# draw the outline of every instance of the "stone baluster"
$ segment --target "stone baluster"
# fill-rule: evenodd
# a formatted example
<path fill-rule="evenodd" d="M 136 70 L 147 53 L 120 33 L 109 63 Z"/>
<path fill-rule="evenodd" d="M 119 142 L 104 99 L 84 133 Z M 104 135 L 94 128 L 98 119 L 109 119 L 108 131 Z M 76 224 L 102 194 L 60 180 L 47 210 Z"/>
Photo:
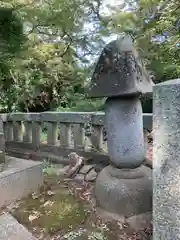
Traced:
<path fill-rule="evenodd" d="M 74 142 L 74 148 L 77 149 L 83 149 L 84 147 L 84 140 L 85 136 L 84 125 L 82 124 L 73 124 L 73 128 Z"/>
<path fill-rule="evenodd" d="M 180 137 L 180 79 L 172 80 L 156 85 L 153 91 L 153 240 L 176 240 L 180 239 L 180 143 L 179 145 Z"/>
<path fill-rule="evenodd" d="M 70 147 L 71 143 L 71 125 L 68 123 L 60 123 L 60 143 L 61 147 L 68 148 Z"/>
<path fill-rule="evenodd" d="M 91 142 L 92 146 L 92 150 L 102 151 L 103 147 L 103 126 L 97 125 L 93 125 L 92 127 Z"/>
<path fill-rule="evenodd" d="M 143 133 L 144 131 L 144 143 L 145 153 L 147 157 L 148 143 L 148 130 L 146 129 L 144 129 Z"/>
<path fill-rule="evenodd" d="M 0 145 L 1 143 L 0 150 L 0 172 L 4 170 L 6 162 L 5 153 L 4 137 L 4 134 L 2 133 L 0 133 Z"/>
<path fill-rule="evenodd" d="M 4 170 L 6 161 L 5 154 L 5 141 L 3 129 L 3 122 L 1 118 L 0 121 L 0 172 Z"/>
<path fill-rule="evenodd" d="M 95 194 L 97 205 L 107 211 L 128 217 L 152 210 L 152 193 L 151 170 L 142 165 L 145 158 L 145 149 L 143 129 L 142 106 L 139 98 L 141 94 L 152 93 L 152 86 L 153 84 L 143 66 L 138 60 L 137 55 L 130 37 L 126 36 L 123 38 L 110 42 L 103 50 L 95 69 L 88 92 L 88 97 L 107 97 L 105 104 L 105 126 L 107 130 L 107 141 L 108 153 L 111 164 L 103 169 L 98 175 L 95 186 Z"/>
<path fill-rule="evenodd" d="M 4 133 L 2 132 L 0 132 L 0 151 L 6 152 L 5 151 L 5 142 Z"/>
<path fill-rule="evenodd" d="M 9 142 L 13 141 L 13 123 L 11 122 L 6 122 L 4 123 L 4 127 L 5 131 L 4 129 L 5 139 L 8 143 Z"/>
<path fill-rule="evenodd" d="M 56 145 L 58 140 L 58 126 L 57 122 L 48 122 L 47 125 L 47 143 L 50 145 Z"/>
<path fill-rule="evenodd" d="M 41 123 L 39 122 L 33 122 L 32 125 L 32 143 L 34 150 L 38 150 L 39 148 L 39 146 L 41 142 L 41 129 L 42 131 L 41 127 Z"/>
<path fill-rule="evenodd" d="M 1 118 L 0 116 L 0 132 L 2 132 L 3 134 L 4 130 L 4 124 L 2 119 Z"/>
<path fill-rule="evenodd" d="M 32 141 L 32 122 L 25 122 L 23 123 L 24 125 L 24 131 L 23 138 L 23 142 L 27 143 L 31 143 Z"/>
<path fill-rule="evenodd" d="M 22 140 L 22 123 L 19 121 L 14 121 L 13 124 L 13 140 L 16 142 L 21 142 Z"/>

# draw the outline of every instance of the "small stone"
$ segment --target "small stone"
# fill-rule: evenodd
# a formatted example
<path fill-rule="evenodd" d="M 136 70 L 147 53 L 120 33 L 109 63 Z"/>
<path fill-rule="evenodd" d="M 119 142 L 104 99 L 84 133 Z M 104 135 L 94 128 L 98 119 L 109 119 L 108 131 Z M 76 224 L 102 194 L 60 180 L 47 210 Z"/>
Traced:
<path fill-rule="evenodd" d="M 106 221 L 111 221 L 115 220 L 116 221 L 120 224 L 125 224 L 125 219 L 124 215 L 122 215 L 114 213 L 107 211 L 104 210 L 104 209 L 97 207 L 96 206 L 96 210 L 99 216 L 103 219 L 108 220 Z"/>
<path fill-rule="evenodd" d="M 86 182 L 87 181 L 91 181 L 91 182 L 96 180 L 97 174 L 93 168 L 85 177 Z"/>
<path fill-rule="evenodd" d="M 145 228 L 151 228 L 152 220 L 152 212 L 146 212 L 148 213 L 144 213 L 137 215 L 127 218 L 127 222 L 132 229 L 136 231 L 138 231 Z"/>
<path fill-rule="evenodd" d="M 80 181 L 84 181 L 84 175 L 82 174 L 77 174 L 74 179 Z"/>
<path fill-rule="evenodd" d="M 83 166 L 81 170 L 80 169 L 80 173 L 85 174 L 92 168 L 96 165 L 95 164 L 93 165 L 87 165 Z"/>
<path fill-rule="evenodd" d="M 67 240 L 65 239 L 87 239 L 88 234 L 89 236 L 87 229 L 84 229 L 80 228 L 75 230 L 74 230 L 67 233 L 63 236 L 57 239 Z"/>

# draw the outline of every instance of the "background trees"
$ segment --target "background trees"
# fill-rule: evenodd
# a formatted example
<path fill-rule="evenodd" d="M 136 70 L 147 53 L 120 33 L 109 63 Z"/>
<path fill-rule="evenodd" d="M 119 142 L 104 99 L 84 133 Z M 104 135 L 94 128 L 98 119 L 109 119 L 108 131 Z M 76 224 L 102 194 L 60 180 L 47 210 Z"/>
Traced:
<path fill-rule="evenodd" d="M 123 32 L 127 32 L 133 36 L 138 49 L 149 70 L 151 70 L 154 77 L 155 82 L 163 81 L 174 78 L 178 78 L 180 74 L 180 5 L 179 1 L 141 0 L 137 1 L 129 0 L 116 6 L 107 6 L 106 11 L 103 11 L 104 1 L 100 0 L 45 0 L 8 0 L 0 2 L 0 75 L 1 79 L 0 84 L 1 89 L 0 104 L 1 111 L 38 111 L 53 110 L 57 109 L 61 110 L 66 109 L 87 111 L 102 109 L 103 101 L 99 100 L 95 101 L 87 100 L 84 95 L 84 86 L 86 86 L 93 70 L 93 64 L 108 38 L 113 35 L 118 35 Z"/>

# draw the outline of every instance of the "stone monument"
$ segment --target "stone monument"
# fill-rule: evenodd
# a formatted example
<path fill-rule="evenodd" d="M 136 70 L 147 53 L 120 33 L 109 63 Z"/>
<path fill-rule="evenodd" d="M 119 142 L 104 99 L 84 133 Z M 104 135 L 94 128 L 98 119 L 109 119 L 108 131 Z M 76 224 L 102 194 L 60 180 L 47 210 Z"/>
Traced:
<path fill-rule="evenodd" d="M 145 158 L 145 149 L 143 131 L 143 127 L 142 108 L 140 98 L 142 94 L 152 93 L 152 87 L 153 83 L 139 58 L 132 41 L 131 37 L 126 35 L 106 45 L 101 54 L 95 69 L 88 91 L 88 97 L 92 98 L 107 97 L 105 105 L 105 126 L 107 130 L 107 141 L 108 153 L 111 164 L 103 169 L 98 175 L 95 186 L 95 194 L 97 205 L 104 210 L 124 216 L 128 217 L 151 210 L 152 204 L 151 170 L 142 165 Z"/>
<path fill-rule="evenodd" d="M 153 141 L 153 179 L 153 240 L 159 240 L 163 239 L 170 240 L 180 240 L 180 143 L 179 145 L 180 137 L 180 79 L 177 79 L 158 84 L 154 87 L 153 94 L 153 134 L 154 132 Z"/>

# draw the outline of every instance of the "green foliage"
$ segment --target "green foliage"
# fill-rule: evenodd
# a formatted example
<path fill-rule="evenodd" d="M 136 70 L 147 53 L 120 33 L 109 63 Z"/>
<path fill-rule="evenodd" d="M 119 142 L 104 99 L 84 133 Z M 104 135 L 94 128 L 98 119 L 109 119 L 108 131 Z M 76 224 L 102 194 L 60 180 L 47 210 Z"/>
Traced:
<path fill-rule="evenodd" d="M 112 9 L 112 13 L 109 19 L 108 27 L 108 31 L 111 33 L 122 34 L 120 33 L 126 32 L 130 34 L 134 37 L 135 41 L 136 47 L 139 51 L 139 53 L 146 65 L 147 69 L 149 69 L 153 75 L 153 79 L 156 83 L 178 78 L 180 75 L 180 21 L 179 17 L 180 13 L 180 3 L 175 0 L 170 1 L 156 0 L 146 0 L 134 1 L 128 0 L 123 3 L 119 6 Z M 143 110 L 146 112 L 152 112 L 152 99 L 145 99 L 143 102 Z M 130 7 L 130 11 L 124 10 Z"/>
<path fill-rule="evenodd" d="M 21 18 L 22 22 L 17 21 L 11 27 L 11 19 L 5 23 L 9 26 L 8 33 L 2 31 L 2 36 L 0 39 L 0 43 L 6 40 L 7 45 L 10 49 L 7 50 L 8 54 L 15 50 L 16 39 L 14 36 L 14 31 L 19 37 L 22 30 L 22 23 L 23 22 L 26 35 L 29 39 L 25 49 L 15 58 L 5 62 L 5 66 L 0 66 L 6 87 L 3 87 L 1 103 L 4 111 L 14 111 L 18 110 L 29 111 L 37 111 L 48 110 L 55 107 L 64 102 L 64 94 L 75 88 L 82 86 L 84 77 L 84 70 L 78 63 L 76 56 L 76 33 L 81 31 L 83 24 L 83 17 L 79 17 L 84 14 L 79 0 L 66 2 L 53 0 L 45 2 L 28 3 L 22 6 L 18 1 L 11 1 L 13 13 L 19 16 L 18 20 Z M 22 37 L 19 43 L 19 47 L 24 39 Z M 16 52 L 21 51 L 17 47 Z M 3 59 L 5 54 L 3 51 Z M 9 15 L 5 14 L 6 18 Z M 11 39 L 13 40 L 11 45 Z"/>
<path fill-rule="evenodd" d="M 26 42 L 26 38 L 23 32 L 23 25 L 20 18 L 19 17 L 16 13 L 13 7 L 12 7 L 8 5 L 2 5 L 0 8 L 0 69 L 1 87 L 5 89 L 7 89 L 12 82 L 12 79 L 10 75 L 11 73 L 11 68 L 13 68 L 15 58 L 22 49 L 25 42 Z"/>
<path fill-rule="evenodd" d="M 174 78 L 178 78 L 180 74 L 180 22 L 179 18 L 180 12 L 180 6 L 178 1 L 144 0 L 136 1 L 128 0 L 115 7 L 109 7 L 109 14 L 102 14 L 101 8 L 103 0 L 74 0 L 66 1 L 62 0 L 38 1 L 5 0 L 0 2 L 0 72 L 1 84 L 0 109 L 5 112 L 10 111 L 43 111 L 50 110 L 90 111 L 103 110 L 104 100 L 86 100 L 84 93 L 84 87 L 89 80 L 93 69 L 91 59 L 95 59 L 100 53 L 105 37 L 115 34 L 119 35 L 123 32 L 127 32 L 134 36 L 136 46 L 148 69 L 152 71 L 155 82 L 163 81 Z M 156 38 L 160 36 L 164 38 L 161 42 Z M 151 108 L 151 101 L 148 105 L 149 112 Z M 88 30 L 86 25 L 91 23 Z M 128 11 L 124 9 L 132 8 Z"/>
<path fill-rule="evenodd" d="M 155 82 L 159 82 L 178 77 L 180 73 L 180 60 L 179 56 L 180 50 L 180 21 L 179 23 L 180 6 L 179 2 L 174 0 L 172 1 L 150 0 L 142 0 L 137 2 L 127 1 L 125 2 L 126 6 L 131 6 L 131 12 L 127 12 L 121 11 L 117 8 L 113 9 L 113 17 L 108 26 L 110 32 L 120 33 L 124 32 L 128 32 L 134 35 L 136 41 L 135 41 L 141 55 L 146 62 L 147 66 L 154 74 Z M 157 39 L 161 37 L 161 42 Z"/>
<path fill-rule="evenodd" d="M 67 111 L 84 112 L 102 111 L 103 111 L 104 101 L 104 99 L 100 99 L 96 100 L 86 99 L 84 95 L 82 94 L 75 94 L 69 99 L 68 103 L 68 107 L 65 108 L 59 107 L 55 110 L 58 111 Z"/>
<path fill-rule="evenodd" d="M 13 9 L 14 8 L 9 8 L 1 7 L 0 10 L 0 49 L 1 55 L 0 62 L 2 63 L 4 59 L 4 57 L 10 57 L 15 54 L 20 50 L 22 44 L 25 39 L 23 33 L 23 27 L 22 23 Z"/>

